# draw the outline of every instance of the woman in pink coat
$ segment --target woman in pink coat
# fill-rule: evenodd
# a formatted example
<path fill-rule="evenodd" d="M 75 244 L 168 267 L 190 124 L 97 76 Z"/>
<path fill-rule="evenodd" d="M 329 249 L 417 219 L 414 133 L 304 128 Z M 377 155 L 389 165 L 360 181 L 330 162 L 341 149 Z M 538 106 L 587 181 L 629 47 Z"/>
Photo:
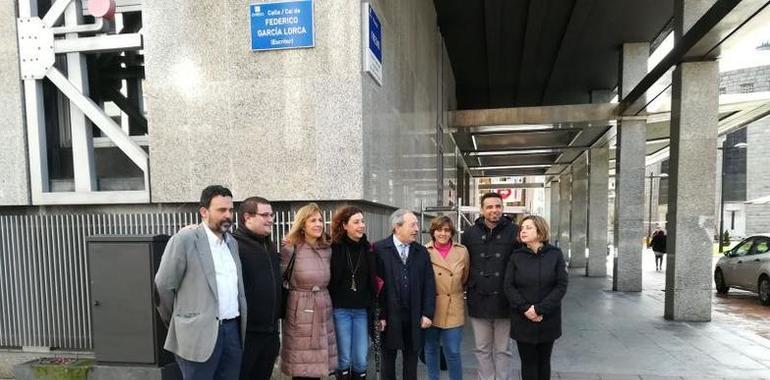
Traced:
<path fill-rule="evenodd" d="M 314 202 L 298 209 L 294 223 L 286 239 L 288 243 L 281 250 L 282 271 L 289 269 L 290 285 L 286 308 L 286 316 L 283 322 L 283 334 L 281 356 L 281 371 L 295 379 L 322 378 L 335 371 L 337 364 L 337 350 L 332 311 L 332 304 L 327 288 L 330 278 L 330 265 L 331 251 L 329 237 L 324 231 L 324 222 L 321 210 Z"/>

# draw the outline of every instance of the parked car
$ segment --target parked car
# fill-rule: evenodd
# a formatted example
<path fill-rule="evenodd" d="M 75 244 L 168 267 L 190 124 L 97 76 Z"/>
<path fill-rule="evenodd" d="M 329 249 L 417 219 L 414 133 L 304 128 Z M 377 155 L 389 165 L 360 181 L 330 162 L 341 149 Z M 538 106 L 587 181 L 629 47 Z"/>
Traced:
<path fill-rule="evenodd" d="M 770 305 L 770 233 L 748 237 L 731 249 L 725 252 L 723 257 L 718 260 L 714 273 L 714 279 L 718 294 L 726 294 L 731 287 L 758 293 L 760 302 L 765 305 Z"/>

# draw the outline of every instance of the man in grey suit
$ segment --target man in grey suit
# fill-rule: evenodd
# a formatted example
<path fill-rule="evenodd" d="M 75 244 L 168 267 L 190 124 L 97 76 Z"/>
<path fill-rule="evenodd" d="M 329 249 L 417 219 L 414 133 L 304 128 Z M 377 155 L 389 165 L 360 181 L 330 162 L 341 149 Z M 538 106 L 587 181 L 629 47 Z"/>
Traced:
<path fill-rule="evenodd" d="M 164 348 L 175 354 L 177 362 L 185 380 L 238 379 L 241 363 L 245 328 L 241 328 L 241 321 L 246 321 L 246 306 L 237 241 L 228 233 L 233 219 L 233 206 L 232 193 L 225 187 L 212 185 L 202 191 L 199 211 L 204 221 L 197 227 L 181 230 L 170 239 L 162 257 L 155 281 L 160 301 L 158 309 L 161 317 L 169 326 Z"/>

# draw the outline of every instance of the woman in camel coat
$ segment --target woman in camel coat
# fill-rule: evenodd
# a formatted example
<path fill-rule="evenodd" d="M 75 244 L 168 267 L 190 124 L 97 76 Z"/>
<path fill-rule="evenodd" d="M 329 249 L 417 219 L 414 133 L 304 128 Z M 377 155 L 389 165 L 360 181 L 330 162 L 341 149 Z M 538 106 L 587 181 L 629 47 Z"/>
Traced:
<path fill-rule="evenodd" d="M 465 314 L 464 288 L 467 282 L 470 267 L 468 250 L 462 245 L 451 240 L 457 233 L 452 221 L 448 216 L 441 216 L 432 220 L 430 227 L 430 233 L 432 240 L 426 246 L 430 256 L 434 271 L 436 288 L 436 307 L 432 325 L 425 333 L 425 345 L 424 349 L 428 380 L 439 380 L 439 367 L 440 348 L 442 345 L 446 359 L 450 380 L 462 380 L 462 365 L 460 351 Z"/>
<path fill-rule="evenodd" d="M 283 335 L 281 355 L 281 371 L 295 379 L 322 378 L 335 371 L 338 360 L 331 300 L 327 288 L 330 278 L 330 266 L 331 250 L 328 236 L 324 232 L 324 222 L 320 208 L 312 202 L 298 210 L 295 221 L 287 238 L 288 243 L 281 250 L 282 270 L 290 270 L 290 288 L 286 308 L 286 316 L 283 322 Z M 294 255 L 294 265 L 290 264 Z"/>

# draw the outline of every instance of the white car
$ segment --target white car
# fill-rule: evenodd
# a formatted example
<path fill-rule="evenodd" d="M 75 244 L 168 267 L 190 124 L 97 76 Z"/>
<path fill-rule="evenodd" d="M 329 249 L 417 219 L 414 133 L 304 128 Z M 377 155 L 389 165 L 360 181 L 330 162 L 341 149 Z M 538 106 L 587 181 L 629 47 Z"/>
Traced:
<path fill-rule="evenodd" d="M 718 260 L 714 273 L 714 279 L 718 294 L 726 294 L 731 287 L 758 293 L 760 302 L 765 305 L 770 305 L 770 234 L 752 236 L 742 241 L 733 248 L 725 252 L 725 256 Z"/>

